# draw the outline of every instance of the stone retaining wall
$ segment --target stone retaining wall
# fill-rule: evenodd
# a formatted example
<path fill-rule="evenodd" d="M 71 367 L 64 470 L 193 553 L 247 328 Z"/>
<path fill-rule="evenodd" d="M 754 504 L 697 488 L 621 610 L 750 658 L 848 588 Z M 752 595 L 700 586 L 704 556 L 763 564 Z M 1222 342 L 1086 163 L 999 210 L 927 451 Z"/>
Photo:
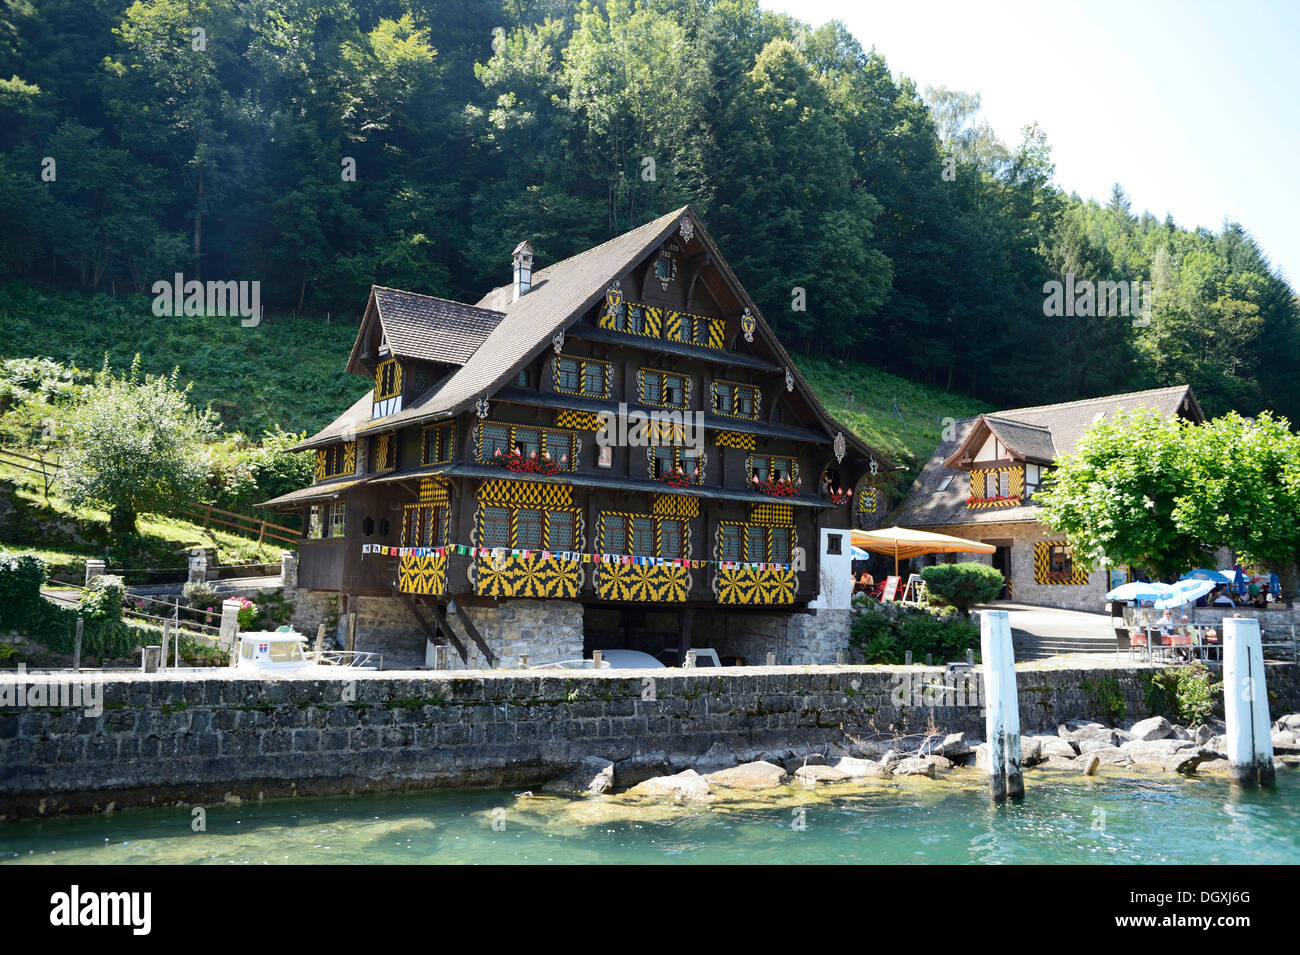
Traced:
<path fill-rule="evenodd" d="M 225 798 L 453 786 L 535 786 L 589 755 L 618 761 L 649 752 L 696 757 L 718 741 L 730 748 L 818 747 L 859 734 L 964 731 L 983 736 L 983 717 L 978 698 L 927 700 L 922 685 L 942 679 L 940 668 L 833 667 L 781 668 L 755 667 L 695 672 L 671 670 L 588 672 L 357 673 L 355 679 L 261 681 L 218 670 L 182 680 L 163 674 L 103 674 L 102 713 L 91 716 L 70 708 L 15 706 L 15 673 L 0 677 L 0 818 L 127 806 L 201 802 Z M 1097 695 L 1087 682 L 1115 678 L 1131 719 L 1145 716 L 1143 670 L 1026 670 L 1018 674 L 1022 725 L 1049 730 L 1067 719 L 1097 715 Z M 1300 667 L 1272 664 L 1266 680 L 1276 713 L 1300 710 Z M 64 679 L 66 675 L 27 675 L 28 684 Z"/>

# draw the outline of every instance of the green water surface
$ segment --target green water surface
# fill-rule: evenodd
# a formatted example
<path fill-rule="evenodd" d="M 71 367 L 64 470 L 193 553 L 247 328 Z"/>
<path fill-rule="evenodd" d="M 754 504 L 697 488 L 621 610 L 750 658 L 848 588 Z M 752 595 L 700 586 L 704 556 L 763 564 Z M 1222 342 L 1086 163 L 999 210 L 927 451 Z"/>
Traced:
<path fill-rule="evenodd" d="M 396 795 L 285 799 L 206 806 L 206 831 L 194 832 L 192 808 L 178 807 L 0 824 L 0 863 L 185 863 L 247 864 L 436 863 L 943 863 L 970 864 L 1065 863 L 1300 863 L 1300 770 L 1280 770 L 1275 789 L 1239 792 L 1220 779 L 1098 777 L 1030 772 L 1025 802 L 990 809 L 978 774 L 956 771 L 938 780 L 842 784 L 810 791 L 798 785 L 767 794 L 734 793 L 714 806 L 632 805 L 617 796 L 586 800 L 527 797 L 511 791 L 449 791 Z"/>

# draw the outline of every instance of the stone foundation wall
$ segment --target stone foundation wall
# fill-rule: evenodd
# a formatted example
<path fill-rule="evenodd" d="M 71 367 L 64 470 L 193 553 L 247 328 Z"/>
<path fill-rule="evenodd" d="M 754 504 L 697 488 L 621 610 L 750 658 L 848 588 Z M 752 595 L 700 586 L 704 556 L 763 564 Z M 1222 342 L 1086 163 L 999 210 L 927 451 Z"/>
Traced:
<path fill-rule="evenodd" d="M 733 749 L 815 746 L 845 742 L 846 735 L 962 730 L 982 737 L 985 721 L 977 698 L 924 700 L 921 683 L 942 679 L 942 669 L 877 667 L 757 668 L 698 671 L 467 672 L 460 675 L 357 673 L 355 679 L 262 681 L 219 669 L 181 680 L 162 674 L 104 674 L 101 713 L 88 716 L 82 708 L 16 705 L 16 674 L 0 676 L 0 819 L 58 812 L 279 795 L 389 790 L 419 787 L 538 785 L 590 755 L 617 761 L 657 751 L 670 757 L 696 757 L 718 741 Z M 1067 719 L 1096 716 L 1097 700 L 1087 681 L 1115 678 L 1131 719 L 1146 716 L 1143 675 L 1151 671 L 1019 671 L 1019 701 L 1023 728 L 1050 731 Z M 1279 664 L 1268 667 L 1266 681 L 1276 715 L 1300 708 L 1300 667 Z M 60 678 L 28 674 L 24 685 Z"/>

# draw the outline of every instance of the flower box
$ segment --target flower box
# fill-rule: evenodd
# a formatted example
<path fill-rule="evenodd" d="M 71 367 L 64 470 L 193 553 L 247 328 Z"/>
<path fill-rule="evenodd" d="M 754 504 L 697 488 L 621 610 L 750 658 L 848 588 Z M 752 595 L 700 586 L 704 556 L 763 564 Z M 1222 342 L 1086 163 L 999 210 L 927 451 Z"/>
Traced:
<path fill-rule="evenodd" d="M 775 480 L 761 480 L 754 476 L 751 480 L 755 489 L 771 497 L 794 497 L 798 495 L 802 482 L 800 478 L 792 482 L 786 476 Z"/>
<path fill-rule="evenodd" d="M 689 474 L 678 467 L 676 467 L 660 476 L 659 481 L 675 488 L 686 488 L 700 480 L 700 471 L 698 467 Z"/>
<path fill-rule="evenodd" d="M 558 465 L 548 453 L 544 453 L 539 457 L 536 451 L 531 452 L 526 456 L 517 451 L 504 454 L 498 448 L 492 459 L 493 464 L 511 471 L 523 473 L 535 473 L 545 475 L 556 475 L 568 464 L 567 455 L 562 456 Z"/>
<path fill-rule="evenodd" d="M 844 490 L 836 489 L 831 489 L 826 494 L 826 499 L 836 505 L 847 503 L 852 499 L 853 489 Z"/>

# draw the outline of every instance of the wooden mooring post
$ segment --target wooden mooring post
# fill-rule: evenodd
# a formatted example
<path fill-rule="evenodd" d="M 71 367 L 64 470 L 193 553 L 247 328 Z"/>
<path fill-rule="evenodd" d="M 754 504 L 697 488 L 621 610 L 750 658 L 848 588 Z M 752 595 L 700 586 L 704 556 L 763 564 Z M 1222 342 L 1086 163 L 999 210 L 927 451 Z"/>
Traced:
<path fill-rule="evenodd" d="M 1241 786 L 1269 786 L 1275 782 L 1271 728 L 1259 623 L 1257 618 L 1229 617 L 1224 619 L 1224 699 L 1229 772 L 1232 782 Z"/>
<path fill-rule="evenodd" d="M 1002 803 L 1008 798 L 1021 799 L 1024 794 L 1017 689 L 1011 631 L 1007 611 L 982 611 L 981 616 L 981 651 L 984 676 L 984 697 L 986 709 L 986 735 L 990 751 L 990 798 L 993 803 Z"/>
<path fill-rule="evenodd" d="M 80 613 L 77 617 L 75 627 L 75 636 L 73 660 L 73 669 L 78 671 L 81 667 L 81 660 L 83 643 L 84 625 L 84 618 Z"/>

